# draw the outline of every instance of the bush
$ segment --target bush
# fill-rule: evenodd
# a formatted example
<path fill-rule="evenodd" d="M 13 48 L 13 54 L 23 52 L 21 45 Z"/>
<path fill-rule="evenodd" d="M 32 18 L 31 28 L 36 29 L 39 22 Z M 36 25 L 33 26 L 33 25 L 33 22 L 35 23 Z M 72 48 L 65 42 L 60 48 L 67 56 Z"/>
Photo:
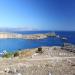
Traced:
<path fill-rule="evenodd" d="M 56 37 L 56 34 L 54 33 L 50 33 L 46 35 L 49 37 Z"/>
<path fill-rule="evenodd" d="M 37 48 L 39 49 L 35 52 L 38 53 L 43 53 L 42 48 Z"/>
<path fill-rule="evenodd" d="M 19 52 L 15 52 L 14 54 L 14 58 L 15 57 L 19 56 Z"/>
<path fill-rule="evenodd" d="M 27 57 L 32 55 L 32 51 L 21 51 L 20 56 L 23 57 Z"/>
<path fill-rule="evenodd" d="M 13 53 L 7 53 L 2 56 L 2 57 L 9 58 L 13 56 Z"/>

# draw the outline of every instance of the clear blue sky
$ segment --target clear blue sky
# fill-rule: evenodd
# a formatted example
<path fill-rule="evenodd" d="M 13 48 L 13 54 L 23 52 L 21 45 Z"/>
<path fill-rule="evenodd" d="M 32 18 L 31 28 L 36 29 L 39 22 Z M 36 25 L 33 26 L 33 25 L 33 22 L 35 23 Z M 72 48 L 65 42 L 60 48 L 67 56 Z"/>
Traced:
<path fill-rule="evenodd" d="M 75 30 L 75 0 L 0 0 L 0 27 L 23 27 L 35 29 L 48 30 Z"/>

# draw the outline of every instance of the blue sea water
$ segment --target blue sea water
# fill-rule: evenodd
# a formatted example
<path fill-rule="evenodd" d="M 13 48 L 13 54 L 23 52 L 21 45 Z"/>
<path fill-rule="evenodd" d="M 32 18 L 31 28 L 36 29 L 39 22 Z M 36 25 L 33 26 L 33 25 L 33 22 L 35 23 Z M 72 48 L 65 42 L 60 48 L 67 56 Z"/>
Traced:
<path fill-rule="evenodd" d="M 9 52 L 13 52 L 18 50 L 25 49 L 34 48 L 44 46 L 61 46 L 63 44 L 63 40 L 59 39 L 61 38 L 57 38 L 53 37 L 55 38 L 51 37 L 49 37 L 44 39 L 38 40 L 33 40 L 19 39 L 0 39 L 0 51 L 1 53 L 4 49 L 5 50 Z M 75 44 L 75 32 L 67 31 L 56 31 L 55 33 L 61 36 L 62 37 L 67 37 L 68 39 L 67 43 L 68 42 L 74 44 Z M 51 31 L 17 31 L 13 33 L 27 34 L 32 34 L 43 33 L 47 33 Z"/>

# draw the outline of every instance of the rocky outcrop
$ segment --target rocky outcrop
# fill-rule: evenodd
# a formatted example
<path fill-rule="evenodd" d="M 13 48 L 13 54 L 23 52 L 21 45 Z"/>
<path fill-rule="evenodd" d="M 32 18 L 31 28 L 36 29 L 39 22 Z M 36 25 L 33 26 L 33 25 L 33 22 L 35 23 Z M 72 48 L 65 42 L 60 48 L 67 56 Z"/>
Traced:
<path fill-rule="evenodd" d="M 23 34 L 11 33 L 0 33 L 0 38 L 15 38 L 28 39 L 42 39 L 47 38 L 47 35 L 45 34 L 37 34 L 27 35 Z"/>
<path fill-rule="evenodd" d="M 30 35 L 24 34 L 12 33 L 8 32 L 10 33 L 6 32 L 0 32 L 0 38 L 15 38 L 28 39 L 43 39 L 49 37 L 56 37 L 56 34 L 55 33 L 51 33 L 41 34 L 28 34 Z"/>

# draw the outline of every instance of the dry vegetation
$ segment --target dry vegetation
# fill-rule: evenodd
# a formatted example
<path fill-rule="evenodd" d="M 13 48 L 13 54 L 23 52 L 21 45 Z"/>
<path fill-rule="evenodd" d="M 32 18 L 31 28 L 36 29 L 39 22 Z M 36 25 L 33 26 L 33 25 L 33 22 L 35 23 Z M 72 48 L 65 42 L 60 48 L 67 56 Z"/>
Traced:
<path fill-rule="evenodd" d="M 21 52 L 20 52 L 19 56 L 22 57 L 27 57 L 32 55 L 32 51 L 23 51 Z"/>
<path fill-rule="evenodd" d="M 16 56 L 18 57 L 13 58 L 15 57 L 5 59 L 5 58 L 1 60 L 0 61 L 0 75 L 50 75 L 48 74 L 55 75 L 75 75 L 75 53 L 64 50 L 63 51 L 60 47 L 56 47 L 52 46 L 54 47 L 42 47 L 42 53 L 40 49 L 39 51 L 38 48 L 32 49 L 23 50 L 19 52 L 19 56 L 16 52 Z M 36 52 L 37 51 L 39 52 Z"/>

